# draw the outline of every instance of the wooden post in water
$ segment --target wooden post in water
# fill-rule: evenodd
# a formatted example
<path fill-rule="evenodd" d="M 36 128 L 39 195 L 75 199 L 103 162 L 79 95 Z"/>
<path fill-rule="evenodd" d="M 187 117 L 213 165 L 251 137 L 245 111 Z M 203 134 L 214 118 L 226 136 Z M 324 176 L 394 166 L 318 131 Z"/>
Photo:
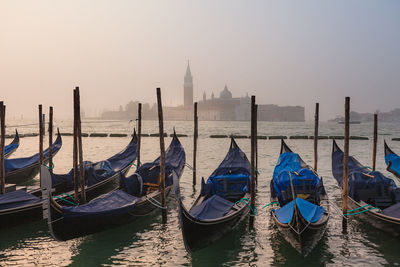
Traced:
<path fill-rule="evenodd" d="M 255 203 L 255 141 L 256 135 L 255 137 L 256 131 L 256 118 L 257 108 L 255 102 L 255 96 L 252 96 L 251 99 L 251 160 L 250 164 L 251 172 L 251 183 L 250 187 L 251 205 L 252 210 L 254 211 Z"/>
<path fill-rule="evenodd" d="M 258 106 L 256 103 L 255 108 L 255 141 L 254 139 L 255 147 L 255 178 L 256 176 L 255 182 L 255 186 L 259 185 L 258 184 L 258 173 L 259 175 L 258 166 L 258 128 Z"/>
<path fill-rule="evenodd" d="M 374 130 L 373 143 L 373 147 L 372 164 L 372 170 L 375 171 L 376 169 L 376 158 L 377 150 L 378 132 L 378 115 L 376 112 L 374 115 Z"/>
<path fill-rule="evenodd" d="M 316 103 L 315 110 L 315 116 L 314 141 L 314 169 L 317 173 L 318 159 L 318 138 L 319 132 L 318 134 L 319 122 L 319 103 Z"/>
<path fill-rule="evenodd" d="M 41 168 L 41 166 L 43 163 L 43 131 L 44 117 L 42 111 L 42 105 L 39 105 L 39 168 Z M 42 182 L 40 178 L 40 186 L 42 189 Z"/>
<path fill-rule="evenodd" d="M 160 179 L 161 195 L 162 217 L 162 223 L 166 224 L 167 220 L 166 202 L 165 181 L 165 147 L 164 140 L 163 119 L 162 103 L 161 96 L 161 89 L 157 87 L 156 91 L 157 95 L 158 111 L 159 125 L 160 147 Z"/>
<path fill-rule="evenodd" d="M 80 103 L 80 96 L 79 87 L 76 87 L 75 91 L 76 93 L 75 97 L 77 122 L 76 127 L 77 125 L 77 144 L 79 159 L 78 157 L 79 163 L 79 170 L 80 186 L 81 192 L 80 199 L 80 203 L 86 203 L 85 182 L 85 176 L 83 164 L 83 152 L 82 143 L 81 128 L 81 124 Z"/>
<path fill-rule="evenodd" d="M 342 210 L 343 214 L 347 214 L 347 208 L 348 186 L 348 167 L 349 145 L 349 138 L 350 132 L 349 132 L 350 110 L 350 97 L 346 97 L 345 100 L 345 121 L 344 142 L 344 146 L 343 167 L 343 175 L 342 202 Z M 343 222 L 345 221 L 344 219 Z"/>
<path fill-rule="evenodd" d="M 43 120 L 42 105 L 39 105 L 39 164 L 40 166 L 43 162 Z"/>
<path fill-rule="evenodd" d="M 49 108 L 49 124 L 48 128 L 49 144 L 49 164 L 50 170 L 52 173 L 53 163 L 53 150 L 52 146 L 53 138 L 53 108 L 51 105 Z"/>
<path fill-rule="evenodd" d="M 5 133 L 5 106 L 3 102 L 4 101 L 0 101 L 0 150 L 0 176 L 1 190 L 1 194 L 5 194 L 5 171 L 4 161 Z"/>
<path fill-rule="evenodd" d="M 74 188 L 74 197 L 76 202 L 79 202 L 79 187 L 78 166 L 78 155 L 77 134 L 77 122 L 76 101 L 76 89 L 74 89 L 73 94 L 73 104 L 74 108 L 73 115 L 74 113 L 73 128 L 73 168 Z"/>
<path fill-rule="evenodd" d="M 140 161 L 141 143 L 141 129 L 142 111 L 142 105 L 140 102 L 138 105 L 138 136 L 137 143 L 137 169 L 139 168 L 141 163 Z"/>
<path fill-rule="evenodd" d="M 194 130 L 193 149 L 193 186 L 197 185 L 196 184 L 196 176 L 197 166 L 196 161 L 197 151 L 197 147 L 198 129 L 198 124 L 197 107 L 198 103 L 196 101 L 194 104 Z"/>

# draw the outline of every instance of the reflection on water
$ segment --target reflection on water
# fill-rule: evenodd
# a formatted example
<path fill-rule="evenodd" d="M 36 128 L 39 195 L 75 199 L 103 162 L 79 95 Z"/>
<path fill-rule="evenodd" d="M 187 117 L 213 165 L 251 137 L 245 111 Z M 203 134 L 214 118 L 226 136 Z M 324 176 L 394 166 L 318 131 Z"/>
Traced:
<path fill-rule="evenodd" d="M 150 216 L 127 225 L 89 236 L 64 242 L 55 241 L 50 236 L 45 222 L 37 222 L 8 229 L 0 229 L 0 266 L 42 265 L 73 266 L 149 265 L 190 266 L 233 266 L 238 265 L 279 266 L 360 265 L 364 266 L 395 265 L 400 264 L 400 239 L 375 230 L 370 226 L 353 218 L 349 219 L 347 235 L 342 234 L 342 218 L 333 208 L 327 231 L 320 242 L 306 259 L 301 256 L 280 236 L 269 215 L 270 210 L 260 208 L 269 202 L 269 182 L 278 157 L 280 140 L 259 140 L 259 169 L 261 173 L 259 177 L 256 203 L 259 209 L 252 229 L 247 219 L 242 222 L 239 227 L 216 243 L 191 255 L 186 252 L 179 227 L 176 201 L 173 197 L 169 197 L 168 210 L 168 224 L 161 225 L 161 214 L 158 209 Z M 185 206 L 190 207 L 199 193 L 201 177 L 207 177 L 216 168 L 227 152 L 230 139 L 208 139 L 209 134 L 240 134 L 249 135 L 249 122 L 199 122 L 199 132 L 197 185 L 192 187 L 192 172 L 186 167 L 180 184 Z M 104 159 L 118 152 L 129 142 L 129 138 L 84 138 L 83 151 L 85 160 L 95 161 Z M 331 140 L 319 140 L 319 173 L 323 178 L 330 199 L 340 207 L 340 193 L 331 174 Z M 313 123 L 259 123 L 259 135 L 313 135 Z M 130 133 L 134 124 L 126 122 L 84 123 L 82 132 L 107 132 Z M 60 173 L 67 172 L 72 166 L 72 137 L 63 137 L 63 147 L 55 159 L 55 172 Z M 383 138 L 389 140 L 399 132 L 400 125 L 380 123 L 380 132 L 393 136 L 380 136 L 378 145 L 377 168 L 390 177 L 383 160 Z M 372 153 L 371 141 L 351 141 L 350 152 L 366 165 L 370 165 Z M 313 163 L 313 140 L 287 140 L 288 144 L 307 162 Z M 159 146 L 157 138 L 142 138 L 142 162 L 151 161 L 158 156 Z M 36 153 L 38 145 L 38 138 L 21 138 L 21 146 L 12 157 L 21 157 Z M 177 132 L 190 135 L 192 131 L 192 122 L 165 122 L 165 128 L 168 133 L 172 133 L 172 127 L 176 126 Z M 342 135 L 344 127 L 331 123 L 321 123 L 320 135 Z M 351 135 L 372 136 L 372 124 L 367 124 L 351 125 Z M 186 150 L 188 164 L 192 164 L 192 137 L 180 138 Z M 157 133 L 157 122 L 144 121 L 143 133 Z M 250 148 L 250 139 L 237 139 L 239 145 L 249 156 Z M 63 133 L 71 131 L 71 122 L 57 122 Z M 36 132 L 36 127 L 18 129 L 21 133 Z M 400 152 L 400 143 L 390 142 L 394 150 Z M 30 185 L 39 183 L 36 178 Z M 166 144 L 172 139 L 167 137 Z M 344 143 L 339 141 L 340 147 Z"/>

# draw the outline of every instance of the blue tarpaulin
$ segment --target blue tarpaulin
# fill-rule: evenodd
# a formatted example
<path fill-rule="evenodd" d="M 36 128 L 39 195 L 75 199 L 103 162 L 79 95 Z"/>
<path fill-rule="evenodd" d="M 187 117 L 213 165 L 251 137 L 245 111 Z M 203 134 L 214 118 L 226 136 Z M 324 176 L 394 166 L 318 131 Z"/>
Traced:
<path fill-rule="evenodd" d="M 296 207 L 299 209 L 300 213 L 305 220 L 311 223 L 314 223 L 321 219 L 322 215 L 325 213 L 325 209 L 322 207 L 311 203 L 307 201 L 300 198 L 296 198 Z M 277 210 L 273 210 L 278 220 L 282 223 L 287 224 L 291 222 L 293 217 L 294 209 L 294 202 L 292 201 Z"/>
<path fill-rule="evenodd" d="M 389 187 L 389 191 L 395 190 L 396 186 L 393 180 L 388 178 L 381 173 L 377 171 L 368 172 L 358 161 L 351 156 L 349 156 L 349 180 L 348 184 L 349 196 L 358 201 L 357 190 L 366 189 L 379 189 L 383 186 Z M 332 172 L 340 187 L 342 187 L 343 171 L 343 157 L 344 153 L 337 147 L 332 154 Z"/>
<path fill-rule="evenodd" d="M 120 152 L 106 160 L 94 163 L 90 161 L 84 161 L 83 165 L 86 179 L 86 185 L 89 186 L 93 185 L 106 179 L 113 176 L 115 173 L 119 172 L 130 165 L 137 157 L 137 140 L 135 135 L 130 142 L 126 148 Z M 52 183 L 53 187 L 62 186 L 64 191 L 69 191 L 73 189 L 73 169 L 71 169 L 69 173 L 65 174 L 56 174 L 52 173 Z M 78 174 L 79 172 L 79 166 L 78 168 Z"/>
<path fill-rule="evenodd" d="M 299 171 L 301 168 L 301 163 L 299 155 L 295 153 L 291 152 L 286 152 L 281 154 L 280 155 L 278 161 L 274 169 L 273 178 L 274 178 L 282 171 Z"/>
<path fill-rule="evenodd" d="M 213 196 L 209 198 L 197 206 L 195 206 L 190 210 L 190 214 L 194 217 L 199 220 L 212 219 L 214 219 L 225 216 L 230 210 L 233 207 L 234 203 L 221 197 L 217 195 L 213 195 Z"/>
<path fill-rule="evenodd" d="M 122 214 L 135 210 L 136 204 L 140 199 L 122 191 L 123 190 L 116 190 L 93 200 L 86 204 L 78 206 L 73 206 L 69 207 L 65 206 L 62 207 L 62 211 L 64 218 L 81 218 L 85 217 L 93 219 L 97 217 L 112 216 L 116 216 Z"/>
<path fill-rule="evenodd" d="M 5 193 L 7 194 L 1 195 L 0 196 L 0 210 L 4 210 L 7 209 L 20 207 L 41 202 L 41 199 L 23 190 L 16 190 L 16 191 Z"/>
<path fill-rule="evenodd" d="M 146 187 L 141 189 L 137 186 L 141 186 L 146 183 L 157 184 L 159 179 L 160 169 L 160 159 L 159 157 L 151 163 L 146 163 L 140 166 L 138 170 L 136 170 L 134 174 L 126 178 L 122 177 L 120 181 L 120 187 L 127 192 L 136 195 L 141 192 L 146 193 Z M 173 170 L 179 178 L 180 177 L 184 167 L 186 161 L 186 157 L 184 149 L 179 140 L 175 135 L 165 153 L 165 167 L 166 186 L 170 186 L 173 182 L 172 175 Z M 138 179 L 142 179 L 141 183 Z"/>
<path fill-rule="evenodd" d="M 21 169 L 31 165 L 39 162 L 39 153 L 38 153 L 34 155 L 33 156 L 24 158 L 4 159 L 5 169 L 6 173 L 10 172 L 14 170 Z M 53 155 L 54 154 L 61 148 L 62 144 L 62 140 L 60 135 L 59 134 L 57 138 L 55 141 L 52 146 Z M 47 148 L 43 153 L 43 158 L 48 158 L 49 156 L 49 149 Z"/>
<path fill-rule="evenodd" d="M 12 143 L 4 147 L 4 154 L 6 155 L 10 152 L 17 148 L 18 148 L 19 144 L 12 144 Z"/>
<path fill-rule="evenodd" d="M 390 171 L 392 171 L 396 173 L 396 175 L 400 176 L 400 158 L 397 154 L 391 153 L 385 155 L 385 161 L 388 166 L 390 160 Z"/>

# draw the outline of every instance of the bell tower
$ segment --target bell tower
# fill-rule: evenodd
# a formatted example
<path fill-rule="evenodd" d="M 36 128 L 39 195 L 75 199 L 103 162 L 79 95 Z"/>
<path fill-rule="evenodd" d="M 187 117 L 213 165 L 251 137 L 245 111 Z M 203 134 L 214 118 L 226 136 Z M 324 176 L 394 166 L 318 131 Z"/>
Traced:
<path fill-rule="evenodd" d="M 188 62 L 185 76 L 184 77 L 184 107 L 185 109 L 189 109 L 192 108 L 193 104 L 193 78 L 191 74 L 190 66 L 189 65 L 189 60 Z"/>

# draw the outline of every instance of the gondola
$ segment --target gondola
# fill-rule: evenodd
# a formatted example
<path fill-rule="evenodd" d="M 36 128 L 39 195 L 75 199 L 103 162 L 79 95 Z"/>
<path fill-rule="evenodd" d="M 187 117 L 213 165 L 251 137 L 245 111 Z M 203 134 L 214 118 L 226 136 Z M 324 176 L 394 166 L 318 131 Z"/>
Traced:
<path fill-rule="evenodd" d="M 384 176 L 381 172 L 375 171 L 371 171 L 353 157 L 349 155 L 348 164 L 349 171 L 348 182 L 348 201 L 349 214 L 356 213 L 359 218 L 369 223 L 376 228 L 389 233 L 395 236 L 399 236 L 400 232 L 400 190 L 395 184 L 393 180 Z M 343 170 L 343 152 L 333 140 L 332 159 L 332 172 L 334 177 L 337 181 L 340 188 L 342 188 Z"/>
<path fill-rule="evenodd" d="M 271 191 L 271 203 L 279 204 L 280 208 L 274 209 L 270 212 L 274 221 L 285 240 L 289 243 L 303 256 L 307 256 L 317 244 L 322 237 L 326 229 L 329 218 L 329 201 L 322 180 L 314 170 L 302 160 L 300 156 L 292 151 L 282 139 L 280 154 L 278 162 L 274 169 L 273 178 L 270 183 Z"/>
<path fill-rule="evenodd" d="M 182 229 L 182 233 L 185 246 L 188 252 L 194 252 L 207 246 L 213 243 L 236 227 L 249 213 L 249 205 L 240 199 L 250 197 L 250 164 L 245 154 L 238 146 L 232 137 L 228 153 L 215 171 L 211 175 L 205 184 L 203 177 L 201 184 L 201 190 L 200 194 L 189 211 L 183 205 L 179 191 L 177 192 L 179 211 L 180 225 Z"/>
<path fill-rule="evenodd" d="M 5 167 L 6 175 L 5 179 L 6 183 L 17 184 L 17 185 L 28 181 L 33 179 L 39 172 L 40 168 L 39 159 L 39 153 L 29 157 L 21 158 L 4 159 L 4 163 Z M 62 147 L 62 139 L 60 134 L 58 130 L 56 141 L 52 145 L 52 152 L 53 158 Z M 49 148 L 43 151 L 43 163 L 48 163 L 49 159 Z"/>
<path fill-rule="evenodd" d="M 8 145 L 4 147 L 4 154 L 5 158 L 8 158 L 12 153 L 16 151 L 19 146 L 20 139 L 19 136 L 18 132 L 16 129 L 15 134 L 13 141 Z"/>
<path fill-rule="evenodd" d="M 399 156 L 391 150 L 385 140 L 384 145 L 385 157 L 385 161 L 387 165 L 387 170 L 392 173 L 399 179 L 400 179 L 400 156 Z"/>
<path fill-rule="evenodd" d="M 48 223 L 51 234 L 56 239 L 62 241 L 99 232 L 120 225 L 132 222 L 138 218 L 148 215 L 160 206 L 161 191 L 160 190 L 160 160 L 158 157 L 155 161 L 141 165 L 132 176 L 126 178 L 122 173 L 120 179 L 120 185 L 117 189 L 98 197 L 86 204 L 75 206 L 63 206 L 57 203 L 51 196 L 51 174 L 47 169 L 42 167 L 44 182 L 47 188 L 47 195 L 46 204 L 48 215 Z M 173 181 L 179 179 L 183 172 L 185 161 L 185 152 L 180 142 L 175 134 L 165 155 L 166 161 L 166 193 L 169 193 L 173 185 Z"/>
<path fill-rule="evenodd" d="M 112 190 L 119 186 L 119 177 L 120 173 L 127 173 L 130 168 L 131 164 L 137 157 L 137 137 L 135 133 L 131 140 L 125 149 L 106 160 L 95 163 L 86 162 L 85 167 L 85 177 L 87 182 L 86 187 L 86 198 L 90 200 L 104 193 Z M 0 227 L 11 227 L 28 222 L 42 219 L 42 193 L 40 188 L 26 192 L 20 189 L 0 196 Z M 73 191 L 73 169 L 67 174 L 62 175 L 50 173 L 52 190 L 51 190 L 56 202 L 67 204 L 74 204 Z M 41 166 L 45 168 L 49 167 Z"/>

